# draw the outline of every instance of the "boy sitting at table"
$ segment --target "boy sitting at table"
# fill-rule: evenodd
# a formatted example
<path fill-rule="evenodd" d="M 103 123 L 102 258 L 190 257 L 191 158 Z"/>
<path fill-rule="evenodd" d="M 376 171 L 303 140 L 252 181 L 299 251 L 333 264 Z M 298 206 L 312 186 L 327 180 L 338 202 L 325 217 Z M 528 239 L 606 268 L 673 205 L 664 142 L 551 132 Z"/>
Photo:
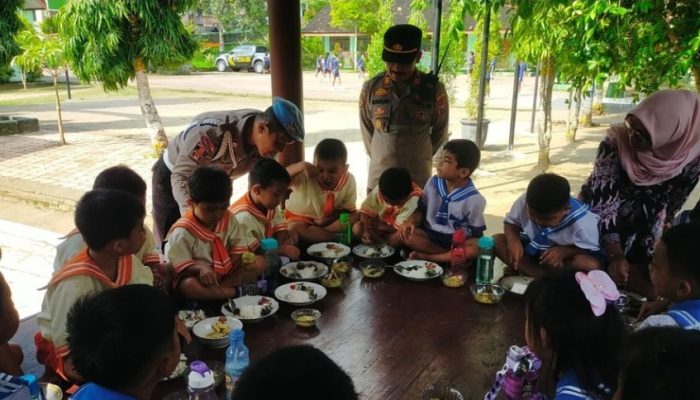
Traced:
<path fill-rule="evenodd" d="M 526 275 L 537 277 L 543 275 L 548 269 L 557 269 L 566 266 L 584 270 L 600 269 L 602 265 L 599 243 L 598 216 L 589 211 L 587 207 L 570 196 L 570 187 L 566 178 L 549 173 L 536 176 L 530 181 L 526 193 L 518 198 L 506 216 L 504 223 L 504 233 L 495 235 L 495 255 L 508 266 L 517 270 Z"/>
<path fill-rule="evenodd" d="M 361 207 L 360 214 L 360 220 L 353 225 L 353 235 L 360 237 L 362 242 L 366 244 L 377 244 L 385 242 L 391 246 L 398 247 L 402 241 L 409 237 L 413 232 L 414 227 L 419 224 L 422 215 L 418 208 L 418 203 L 422 194 L 421 190 L 412 180 L 408 171 L 403 168 L 393 167 L 387 169 L 381 174 L 378 185 L 368 195 Z"/>
<path fill-rule="evenodd" d="M 0 273 L 0 373 L 18 376 L 23 375 L 21 366 L 24 356 L 21 349 L 18 345 L 7 342 L 17 333 L 19 325 L 19 316 L 13 302 L 11 290 L 2 273 Z M 2 254 L 0 249 L 0 259 Z"/>
<path fill-rule="evenodd" d="M 146 182 L 132 169 L 124 165 L 118 165 L 106 169 L 99 173 L 93 182 L 93 189 L 110 189 L 121 190 L 131 194 L 141 201 L 145 207 L 146 201 Z M 161 264 L 159 254 L 156 250 L 154 236 L 150 229 L 144 225 L 146 233 L 146 239 L 143 245 L 135 254 L 142 264 L 151 268 L 154 275 L 154 287 L 167 287 L 171 277 L 171 270 Z M 86 247 L 85 242 L 77 227 L 65 236 L 65 240 L 57 245 L 54 263 L 54 272 L 58 271 L 69 260 Z"/>
<path fill-rule="evenodd" d="M 287 169 L 292 177 L 292 193 L 286 202 L 285 217 L 289 225 L 290 233 L 304 242 L 309 243 L 336 241 L 341 228 L 338 218 L 341 212 L 349 212 L 351 216 L 351 223 L 357 221 L 358 217 L 355 211 L 356 205 L 357 190 L 354 176 L 348 172 L 347 155 L 347 150 L 343 142 L 337 139 L 327 138 L 318 143 L 314 151 L 314 165 L 307 162 L 301 162 L 291 165 Z"/>
<path fill-rule="evenodd" d="M 417 228 L 403 243 L 411 249 L 410 258 L 446 263 L 450 262 L 450 251 L 453 233 L 457 230 L 463 230 L 467 233 L 466 252 L 467 261 L 477 257 L 477 239 L 482 236 L 486 228 L 484 219 L 485 199 L 475 187 L 470 177 L 480 163 L 480 151 L 474 142 L 462 138 L 446 142 L 439 156 L 435 175 L 426 183 L 419 207 L 426 213 L 422 229 Z"/>
<path fill-rule="evenodd" d="M 145 241 L 144 219 L 145 209 L 141 201 L 130 194 L 120 190 L 98 189 L 86 193 L 78 202 L 75 213 L 75 224 L 88 246 L 70 260 L 55 273 L 48 284 L 41 311 L 37 316 L 37 323 L 39 330 L 34 337 L 37 348 L 37 360 L 66 381 L 80 382 L 81 378 L 74 369 L 66 339 L 66 319 L 69 310 L 76 300 L 88 294 L 126 285 L 139 283 L 153 285 L 153 275 L 150 269 L 144 266 L 134 255 L 143 245 Z"/>
<path fill-rule="evenodd" d="M 210 166 L 200 166 L 188 179 L 189 209 L 172 227 L 166 239 L 165 250 L 166 257 L 173 266 L 176 277 L 174 285 L 177 292 L 187 299 L 202 301 L 230 299 L 239 295 L 238 290 L 241 283 L 242 271 L 239 260 L 233 257 L 233 251 L 239 238 L 243 233 L 235 217 L 228 209 L 232 192 L 232 183 L 226 172 L 218 167 Z"/>
<path fill-rule="evenodd" d="M 67 320 L 68 340 L 74 366 L 87 383 L 83 384 L 72 397 L 73 400 L 115 399 L 150 399 L 155 386 L 165 377 L 169 377 L 180 361 L 180 344 L 176 328 L 176 307 L 164 291 L 145 285 L 130 285 L 125 287 L 103 291 L 78 300 L 70 310 Z"/>
<path fill-rule="evenodd" d="M 287 170 L 274 159 L 261 159 L 254 164 L 249 174 L 248 181 L 248 192 L 240 198 L 229 208 L 240 226 L 237 244 L 233 251 L 240 256 L 243 252 L 255 252 L 259 249 L 261 239 L 274 237 L 278 242 L 278 254 L 294 260 L 299 259 L 300 249 L 294 245 L 294 241 L 289 231 L 280 206 L 281 202 L 285 199 L 291 178 Z M 264 260 L 263 256 L 256 256 L 256 265 L 262 265 L 263 270 L 258 271 L 258 275 L 264 271 Z"/>

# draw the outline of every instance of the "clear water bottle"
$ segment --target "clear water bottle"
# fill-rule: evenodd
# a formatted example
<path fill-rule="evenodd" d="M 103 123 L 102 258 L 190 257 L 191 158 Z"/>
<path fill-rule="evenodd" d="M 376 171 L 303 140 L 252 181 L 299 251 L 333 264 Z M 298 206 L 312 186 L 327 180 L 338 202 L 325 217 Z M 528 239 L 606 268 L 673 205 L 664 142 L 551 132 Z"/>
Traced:
<path fill-rule="evenodd" d="M 259 286 L 262 293 L 270 295 L 273 293 L 277 285 L 277 274 L 279 269 L 278 246 L 277 240 L 273 238 L 266 238 L 261 240 L 261 247 L 265 261 L 265 268 L 262 279 L 259 282 Z"/>
<path fill-rule="evenodd" d="M 339 241 L 345 245 L 350 246 L 352 241 L 352 226 L 350 218 L 350 214 L 346 212 L 342 212 L 339 217 L 340 230 L 338 234 Z"/>
<path fill-rule="evenodd" d="M 225 396 L 226 400 L 233 400 L 233 393 L 242 374 L 249 364 L 249 351 L 244 342 L 244 332 L 240 329 L 235 329 L 229 334 L 230 344 L 226 352 L 225 374 L 226 376 L 226 392 Z"/>
<path fill-rule="evenodd" d="M 207 365 L 207 364 L 201 361 L 193 361 L 190 365 L 190 371 L 188 375 L 187 385 L 188 400 L 219 400 L 215 392 L 215 382 L 213 372 Z"/>
<path fill-rule="evenodd" d="M 450 252 L 450 267 L 447 272 L 443 277 L 443 284 L 448 287 L 461 287 L 466 283 L 467 277 L 466 269 L 467 265 L 466 254 L 466 231 L 459 229 L 452 234 L 452 244 Z"/>
<path fill-rule="evenodd" d="M 482 285 L 490 285 L 493 279 L 494 269 L 494 238 L 487 236 L 483 236 L 478 241 L 478 248 L 477 269 L 476 282 L 477 286 Z"/>

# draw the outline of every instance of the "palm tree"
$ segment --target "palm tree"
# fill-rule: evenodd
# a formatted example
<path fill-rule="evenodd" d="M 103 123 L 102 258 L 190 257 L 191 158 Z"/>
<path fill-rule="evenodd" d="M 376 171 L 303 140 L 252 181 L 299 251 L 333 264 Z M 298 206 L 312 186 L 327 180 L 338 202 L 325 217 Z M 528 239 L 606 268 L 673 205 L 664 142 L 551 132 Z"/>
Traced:
<path fill-rule="evenodd" d="M 150 92 L 148 81 L 145 71 L 147 66 L 158 66 L 168 63 L 182 62 L 190 58 L 196 48 L 196 42 L 182 24 L 180 14 L 194 5 L 195 0 L 126 0 L 114 1 L 92 0 L 71 0 L 59 12 L 59 27 L 66 44 L 65 53 L 73 71 L 82 81 L 101 81 L 105 90 L 110 91 L 125 87 L 131 78 L 136 81 L 141 112 L 146 124 L 154 151 L 158 155 L 167 147 L 167 137 Z"/>

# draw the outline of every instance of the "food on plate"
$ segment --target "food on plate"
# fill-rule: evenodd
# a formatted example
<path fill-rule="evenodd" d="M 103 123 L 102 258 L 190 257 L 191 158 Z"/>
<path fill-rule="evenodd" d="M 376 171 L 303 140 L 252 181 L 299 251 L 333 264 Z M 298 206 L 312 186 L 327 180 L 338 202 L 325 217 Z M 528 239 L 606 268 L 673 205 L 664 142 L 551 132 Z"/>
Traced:
<path fill-rule="evenodd" d="M 299 279 L 310 279 L 316 277 L 318 267 L 313 263 L 297 262 L 295 266 L 293 267 L 294 271 L 292 271 L 289 275 L 290 278 Z"/>
<path fill-rule="evenodd" d="M 227 318 L 225 316 L 221 316 L 212 326 L 211 324 L 212 332 L 206 335 L 208 339 L 220 339 L 225 337 L 231 332 L 231 328 L 228 324 Z"/>
<path fill-rule="evenodd" d="M 187 367 L 187 363 L 188 359 L 186 355 L 182 353 L 181 352 L 179 361 L 175 368 L 169 376 L 162 379 L 165 380 L 174 379 L 179 377 L 182 376 L 185 371 Z"/>
<path fill-rule="evenodd" d="M 438 265 L 430 262 L 425 264 L 416 264 L 405 266 L 406 265 L 396 267 L 402 274 L 408 277 L 420 279 L 425 278 L 431 278 L 436 276 L 439 274 L 438 269 Z"/>
<path fill-rule="evenodd" d="M 366 258 L 385 258 L 391 256 L 393 253 L 393 248 L 387 245 L 359 245 L 355 247 L 355 253 L 360 256 Z"/>
<path fill-rule="evenodd" d="M 335 271 L 332 270 L 331 272 L 320 279 L 321 284 L 326 287 L 333 288 L 339 287 L 342 283 L 342 279 L 337 275 Z"/>
<path fill-rule="evenodd" d="M 470 290 L 475 300 L 476 301 L 483 304 L 496 304 L 500 302 L 506 290 L 501 287 L 496 285 L 491 285 L 479 286 L 474 284 L 470 286 Z"/>
<path fill-rule="evenodd" d="M 442 280 L 443 284 L 448 287 L 454 288 L 463 286 L 466 282 L 464 277 L 463 276 L 455 275 L 448 275 L 450 276 L 445 276 Z"/>
<path fill-rule="evenodd" d="M 298 326 L 307 328 L 314 327 L 316 323 L 316 321 L 320 318 L 321 314 L 318 310 L 312 309 L 301 309 L 293 312 L 291 315 L 292 318 Z"/>
<path fill-rule="evenodd" d="M 301 284 L 291 284 L 289 293 L 285 296 L 286 300 L 292 303 L 304 303 L 316 300 L 319 297 L 312 287 Z"/>
<path fill-rule="evenodd" d="M 331 266 L 332 271 L 336 272 L 337 273 L 346 273 L 351 267 L 352 266 L 350 262 L 346 261 L 336 261 L 338 262 L 334 262 Z"/>
<path fill-rule="evenodd" d="M 382 276 L 385 272 L 385 267 L 383 263 L 368 263 L 361 265 L 361 269 L 363 276 L 371 278 L 377 278 Z"/>
<path fill-rule="evenodd" d="M 182 310 L 178 311 L 178 318 L 184 323 L 186 327 L 191 329 L 196 323 L 202 320 L 206 319 L 206 317 L 203 310 Z"/>
<path fill-rule="evenodd" d="M 257 305 L 242 305 L 239 307 L 234 307 L 233 314 L 243 319 L 258 319 L 264 317 L 268 315 L 272 312 L 273 307 L 272 303 L 269 298 L 263 297 L 259 300 Z"/>
<path fill-rule="evenodd" d="M 335 243 L 325 243 L 322 249 L 314 250 L 309 251 L 309 254 L 315 257 L 324 258 L 332 258 L 337 257 L 346 252 L 345 247 L 339 244 Z"/>
<path fill-rule="evenodd" d="M 498 303 L 498 299 L 496 294 L 489 292 L 478 292 L 480 293 L 476 293 L 474 297 L 477 302 L 485 304 L 494 304 Z"/>

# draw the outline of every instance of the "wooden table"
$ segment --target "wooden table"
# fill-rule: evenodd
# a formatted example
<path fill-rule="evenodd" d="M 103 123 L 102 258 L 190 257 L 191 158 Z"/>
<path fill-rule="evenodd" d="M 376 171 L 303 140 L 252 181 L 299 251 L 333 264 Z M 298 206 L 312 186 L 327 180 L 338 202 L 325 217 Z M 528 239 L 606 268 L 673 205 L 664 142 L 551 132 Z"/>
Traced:
<path fill-rule="evenodd" d="M 409 281 L 388 270 L 380 279 L 363 278 L 359 270 L 352 269 L 343 288 L 329 289 L 326 297 L 310 307 L 317 308 L 323 314 L 315 329 L 296 328 L 289 315 L 295 308 L 280 302 L 280 310 L 274 315 L 258 323 L 244 325 L 245 341 L 250 350 L 252 362 L 281 346 L 297 344 L 310 344 L 322 350 L 341 366 L 353 379 L 361 399 L 418 399 L 422 390 L 429 385 L 438 381 L 451 383 L 464 394 L 465 399 L 481 399 L 492 383 L 496 371 L 503 365 L 508 347 L 513 344 L 524 344 L 523 302 L 521 297 L 508 293 L 499 305 L 481 305 L 473 300 L 467 286 L 456 289 L 444 287 L 439 279 L 423 282 Z M 196 341 L 183 350 L 192 359 L 224 361 L 224 350 L 205 349 Z M 169 393 L 184 390 L 184 379 L 159 384 L 153 398 L 160 399 Z"/>

